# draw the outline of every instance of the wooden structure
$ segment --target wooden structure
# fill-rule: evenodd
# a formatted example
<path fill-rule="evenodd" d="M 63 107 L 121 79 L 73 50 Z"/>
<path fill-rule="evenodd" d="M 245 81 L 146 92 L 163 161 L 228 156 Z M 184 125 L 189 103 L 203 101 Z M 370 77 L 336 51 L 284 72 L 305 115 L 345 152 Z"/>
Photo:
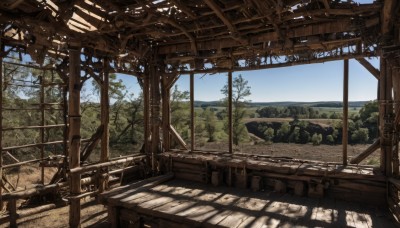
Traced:
<path fill-rule="evenodd" d="M 145 164 L 151 168 L 153 175 L 168 170 L 168 164 L 174 164 L 174 158 L 166 159 L 163 153 L 171 150 L 171 140 L 178 141 L 181 147 L 194 152 L 194 131 L 193 91 L 195 87 L 193 78 L 195 73 L 228 72 L 229 97 L 232 97 L 232 71 L 264 69 L 339 60 L 344 60 L 344 85 L 348 80 L 348 59 L 357 59 L 378 81 L 380 140 L 349 163 L 357 163 L 377 149 L 381 149 L 381 166 L 378 176 L 371 175 L 382 192 L 382 181 L 386 181 L 387 199 L 381 194 L 380 202 L 387 202 L 394 214 L 400 218 L 398 191 L 399 160 L 398 153 L 400 112 L 399 47 L 399 2 L 394 0 L 382 0 L 367 4 L 357 4 L 351 1 L 321 0 L 266 0 L 214 0 L 136 0 L 132 1 L 80 0 L 65 1 L 57 0 L 40 1 L 36 0 L 5 0 L 0 3 L 1 47 L 0 62 L 11 52 L 27 53 L 34 62 L 28 66 L 56 71 L 63 79 L 63 100 L 62 109 L 65 116 L 62 126 L 44 125 L 45 114 L 41 110 L 42 126 L 28 126 L 19 128 L 43 129 L 54 127 L 64 127 L 64 138 L 56 142 L 43 142 L 5 148 L 0 136 L 0 147 L 2 152 L 25 147 L 42 147 L 46 145 L 60 143 L 64 145 L 63 165 L 59 169 L 55 184 L 60 181 L 68 183 L 70 204 L 70 227 L 78 227 L 80 219 L 80 198 L 107 190 L 109 178 L 107 166 L 124 160 L 110 161 L 108 145 L 108 111 L 109 106 L 108 89 L 109 73 L 127 73 L 135 76 L 142 82 L 144 98 L 144 154 Z M 101 157 L 98 164 L 81 166 L 87 155 L 81 153 L 81 144 L 86 139 L 81 139 L 79 102 L 81 83 L 88 77 L 94 77 L 101 86 L 101 125 L 98 132 L 99 136 L 88 140 L 92 148 L 101 139 Z M 171 88 L 181 74 L 191 74 L 191 124 L 192 132 L 189 148 L 170 123 L 170 107 L 169 96 Z M 82 192 L 82 173 L 97 170 L 96 192 Z M 228 103 L 229 126 L 229 152 L 232 153 L 232 102 Z M 290 173 L 279 173 L 278 189 L 282 189 Z M 375 69 L 367 60 L 371 57 L 380 57 L 380 69 Z M 2 200 L 14 200 L 26 193 L 10 193 L 9 198 L 1 191 Z M 206 165 L 205 183 L 213 177 L 218 185 L 218 169 L 214 175 L 208 173 Z M 347 165 L 346 140 L 343 140 L 343 165 Z M 232 185 L 232 170 L 228 167 L 227 183 Z M 344 86 L 344 104 L 347 104 L 348 87 Z M 43 111 L 48 105 L 41 98 L 39 108 Z M 242 182 L 247 183 L 247 168 L 242 168 L 244 178 Z M 2 125 L 0 119 L 0 133 L 9 130 Z M 2 154 L 0 158 L 0 174 L 6 167 L 2 165 Z M 52 66 L 45 66 L 46 59 L 52 59 Z M 0 106 L 0 116 L 9 108 Z M 47 159 L 43 157 L 27 162 L 38 162 Z M 15 214 L 15 207 L 11 206 L 11 214 Z M 21 162 L 17 161 L 13 166 L 20 166 Z M 347 117 L 347 108 L 343 112 Z"/>

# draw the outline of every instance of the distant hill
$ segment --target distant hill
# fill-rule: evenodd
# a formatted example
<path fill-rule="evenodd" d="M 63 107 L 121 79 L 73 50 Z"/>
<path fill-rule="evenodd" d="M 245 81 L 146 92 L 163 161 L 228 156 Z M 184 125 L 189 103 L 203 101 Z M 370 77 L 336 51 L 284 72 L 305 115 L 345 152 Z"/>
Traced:
<path fill-rule="evenodd" d="M 294 102 L 288 101 L 286 102 L 254 102 L 250 103 L 251 108 L 252 107 L 257 107 L 272 106 L 277 107 L 298 106 L 319 107 L 338 107 L 338 108 L 342 107 L 342 102 L 340 101 L 330 101 L 308 102 Z M 200 107 L 221 106 L 221 102 L 219 101 L 194 101 L 194 106 L 196 107 Z M 350 101 L 349 103 L 349 107 L 361 107 L 366 103 L 370 101 L 368 101 Z"/>

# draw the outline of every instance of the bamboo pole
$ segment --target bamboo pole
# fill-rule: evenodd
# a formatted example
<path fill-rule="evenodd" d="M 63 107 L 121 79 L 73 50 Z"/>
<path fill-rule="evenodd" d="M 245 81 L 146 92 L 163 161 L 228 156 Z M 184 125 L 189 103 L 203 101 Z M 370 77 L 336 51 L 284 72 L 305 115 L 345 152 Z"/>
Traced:
<path fill-rule="evenodd" d="M 81 140 L 80 129 L 81 125 L 80 106 L 80 91 L 81 87 L 80 82 L 80 48 L 72 49 L 72 47 L 69 51 L 69 105 L 68 112 L 69 124 L 69 168 L 72 169 L 80 167 L 80 148 Z M 70 227 L 80 227 L 80 213 L 81 207 L 79 199 L 71 199 L 70 202 L 69 219 L 69 223 Z M 70 191 L 71 195 L 79 195 L 81 191 L 80 174 L 71 174 L 70 179 Z"/>
<path fill-rule="evenodd" d="M 228 120 L 229 138 L 228 136 L 229 153 L 233 153 L 233 133 L 232 114 L 233 109 L 232 104 L 232 82 L 232 71 L 229 71 L 228 74 Z"/>
<path fill-rule="evenodd" d="M 190 103 L 191 121 L 191 151 L 193 152 L 195 149 L 195 120 L 194 103 L 194 73 L 191 73 L 190 76 Z"/>
<path fill-rule="evenodd" d="M 343 92 L 343 117 L 342 138 L 342 143 L 343 161 L 343 165 L 347 165 L 347 156 L 348 136 L 348 93 L 349 73 L 349 62 L 346 58 L 346 60 L 344 60 L 344 71 Z"/>
<path fill-rule="evenodd" d="M 103 62 L 103 70 L 102 74 L 103 78 L 101 88 L 101 125 L 103 125 L 103 132 L 101 140 L 101 147 L 100 162 L 107 162 L 109 159 L 109 106 L 110 108 L 109 99 L 109 82 L 108 63 L 108 59 L 104 57 Z M 101 192 L 108 188 L 107 178 L 101 178 L 99 189 L 100 193 Z M 106 173 L 108 168 L 105 168 L 101 173 Z"/>

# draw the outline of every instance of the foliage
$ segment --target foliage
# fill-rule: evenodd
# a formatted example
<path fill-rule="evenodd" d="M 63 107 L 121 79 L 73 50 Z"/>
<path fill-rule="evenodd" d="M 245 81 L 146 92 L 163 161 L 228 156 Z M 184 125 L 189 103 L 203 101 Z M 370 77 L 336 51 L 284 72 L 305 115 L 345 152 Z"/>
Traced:
<path fill-rule="evenodd" d="M 264 131 L 264 137 L 267 142 L 272 142 L 272 140 L 274 137 L 274 129 L 270 127 L 268 128 Z"/>
<path fill-rule="evenodd" d="M 320 144 L 322 140 L 322 134 L 320 134 L 314 133 L 311 140 L 314 146 L 315 145 L 320 145 Z"/>
<path fill-rule="evenodd" d="M 352 142 L 359 143 L 364 143 L 364 144 L 368 142 L 369 138 L 368 134 L 369 132 L 367 128 L 361 128 L 357 130 L 356 130 L 351 134 L 351 138 Z"/>
<path fill-rule="evenodd" d="M 232 102 L 233 110 L 232 117 L 233 133 L 232 131 L 233 137 L 233 143 L 238 146 L 240 142 L 245 140 L 248 136 L 247 129 L 244 124 L 243 120 L 246 115 L 246 110 L 245 108 L 248 101 L 245 99 L 251 94 L 250 90 L 250 86 L 248 86 L 248 80 L 243 79 L 242 75 L 238 75 L 238 77 L 234 78 L 232 82 Z M 228 96 L 228 84 L 227 84 L 220 90 L 225 96 L 225 102 L 227 102 Z M 225 126 L 225 131 L 228 132 L 229 128 L 227 124 Z"/>
<path fill-rule="evenodd" d="M 213 142 L 216 140 L 215 137 L 215 133 L 217 129 L 216 126 L 216 117 L 213 110 L 209 107 L 207 107 L 203 114 L 204 115 L 205 123 L 205 129 L 207 134 L 208 140 L 208 142 Z"/>

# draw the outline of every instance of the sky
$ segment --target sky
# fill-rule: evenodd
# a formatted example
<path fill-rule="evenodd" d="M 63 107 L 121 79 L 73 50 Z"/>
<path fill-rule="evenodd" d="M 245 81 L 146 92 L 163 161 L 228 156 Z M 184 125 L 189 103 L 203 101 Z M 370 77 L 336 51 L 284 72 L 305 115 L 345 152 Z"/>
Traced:
<path fill-rule="evenodd" d="M 343 61 L 333 61 L 324 63 L 260 70 L 233 72 L 233 78 L 241 74 L 251 88 L 251 95 L 247 98 L 254 102 L 302 101 L 341 101 L 343 97 Z M 349 101 L 366 101 L 376 99 L 377 93 L 377 80 L 362 66 L 355 60 L 349 60 Z M 195 100 L 206 101 L 211 101 L 220 100 L 223 96 L 220 91 L 227 82 L 227 73 L 220 74 L 195 74 Z M 140 91 L 140 87 L 138 86 L 135 78 L 131 76 L 119 75 L 129 89 L 137 95 Z M 190 77 L 182 74 L 176 84 L 180 90 L 190 91 L 189 83 Z M 379 69 L 379 62 L 378 58 L 372 58 L 368 61 Z"/>
<path fill-rule="evenodd" d="M 295 66 L 271 69 L 249 71 L 237 72 L 233 72 L 233 77 L 241 74 L 251 88 L 251 94 L 247 99 L 256 102 L 300 101 L 341 101 L 343 98 L 343 60 L 323 63 Z M 349 60 L 349 101 L 364 101 L 375 100 L 377 96 L 377 80 L 362 66 L 355 60 Z M 201 74 L 195 75 L 195 100 L 204 101 L 213 101 L 222 99 L 221 89 L 227 82 L 227 73 L 221 74 L 207 75 Z M 136 94 L 140 93 L 140 88 L 137 84 L 135 77 L 124 75 L 118 75 L 126 84 L 126 86 Z M 182 74 L 176 84 L 180 90 L 190 91 L 189 83 L 190 77 Z M 368 59 L 375 67 L 379 69 L 379 58 Z M 374 0 L 357 0 L 358 3 L 372 3 Z"/>

